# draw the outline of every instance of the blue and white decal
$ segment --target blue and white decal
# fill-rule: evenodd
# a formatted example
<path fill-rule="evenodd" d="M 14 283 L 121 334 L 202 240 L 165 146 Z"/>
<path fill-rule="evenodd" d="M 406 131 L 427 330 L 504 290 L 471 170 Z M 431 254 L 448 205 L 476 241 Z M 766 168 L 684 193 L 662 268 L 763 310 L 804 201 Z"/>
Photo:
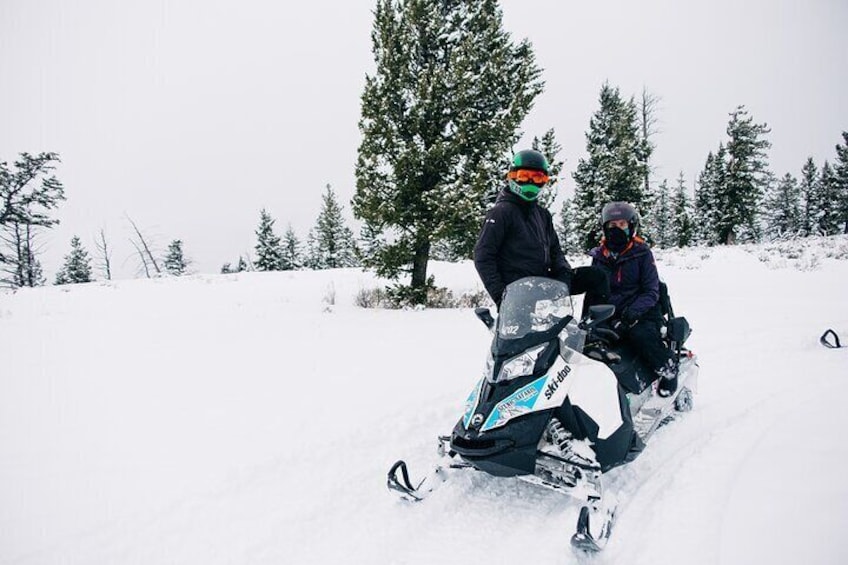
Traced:
<path fill-rule="evenodd" d="M 534 381 L 528 385 L 520 389 L 501 402 L 497 404 L 481 429 L 481 431 L 486 431 L 503 425 L 510 420 L 516 417 L 533 411 L 533 409 L 547 380 L 547 375 Z"/>
<path fill-rule="evenodd" d="M 470 422 L 478 403 L 480 390 L 485 379 L 485 377 L 479 381 L 477 385 L 473 390 L 466 401 L 463 419 L 463 425 L 468 430 Z"/>

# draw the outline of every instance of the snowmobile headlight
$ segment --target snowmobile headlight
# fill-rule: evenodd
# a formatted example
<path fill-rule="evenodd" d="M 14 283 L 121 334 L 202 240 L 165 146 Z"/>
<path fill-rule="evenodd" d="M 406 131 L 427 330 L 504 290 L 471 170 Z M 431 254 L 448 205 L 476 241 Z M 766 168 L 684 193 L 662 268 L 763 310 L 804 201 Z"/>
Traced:
<path fill-rule="evenodd" d="M 506 361 L 501 368 L 497 376 L 493 382 L 502 382 L 507 381 L 524 376 L 532 375 L 537 361 L 542 352 L 547 348 L 547 344 L 542 344 Z"/>

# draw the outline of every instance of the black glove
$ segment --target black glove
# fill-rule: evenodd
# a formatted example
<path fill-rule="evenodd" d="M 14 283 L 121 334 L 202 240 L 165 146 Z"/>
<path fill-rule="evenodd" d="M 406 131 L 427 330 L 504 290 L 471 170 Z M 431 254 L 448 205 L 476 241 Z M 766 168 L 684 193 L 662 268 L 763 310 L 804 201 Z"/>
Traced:
<path fill-rule="evenodd" d="M 638 322 L 638 317 L 634 316 L 626 309 L 620 316 L 620 317 L 611 321 L 609 325 L 611 329 L 620 335 L 624 334 Z"/>
<path fill-rule="evenodd" d="M 620 317 L 621 321 L 628 329 L 634 326 L 639 321 L 639 317 L 635 315 L 629 310 L 625 310 Z"/>

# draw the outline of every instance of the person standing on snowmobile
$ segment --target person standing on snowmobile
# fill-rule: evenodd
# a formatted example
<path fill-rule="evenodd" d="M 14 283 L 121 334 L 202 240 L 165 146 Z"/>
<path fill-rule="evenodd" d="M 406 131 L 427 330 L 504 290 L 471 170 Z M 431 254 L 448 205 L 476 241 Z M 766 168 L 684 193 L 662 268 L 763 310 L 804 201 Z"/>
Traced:
<path fill-rule="evenodd" d="M 616 316 L 610 325 L 624 339 L 631 344 L 636 352 L 659 377 L 658 392 L 661 396 L 667 397 L 674 393 L 677 387 L 677 367 L 673 353 L 663 343 L 660 332 L 662 323 L 661 307 L 659 303 L 659 278 L 653 254 L 643 239 L 638 236 L 639 214 L 631 204 L 623 202 L 612 202 L 604 205 L 601 216 L 603 235 L 600 245 L 589 252 L 593 265 L 602 269 L 607 273 L 610 283 L 609 302 L 616 307 Z"/>
<path fill-rule="evenodd" d="M 488 293 L 499 308 L 505 287 L 516 280 L 530 276 L 543 276 L 553 278 L 568 284 L 572 294 L 587 293 L 584 305 L 604 303 L 609 293 L 609 282 L 601 270 L 591 267 L 571 268 L 564 255 L 549 211 L 537 202 L 541 190 L 550 181 L 548 160 L 539 152 L 534 150 L 522 150 L 515 154 L 507 176 L 507 184 L 498 195 L 494 206 L 486 215 L 474 252 L 475 267 Z"/>

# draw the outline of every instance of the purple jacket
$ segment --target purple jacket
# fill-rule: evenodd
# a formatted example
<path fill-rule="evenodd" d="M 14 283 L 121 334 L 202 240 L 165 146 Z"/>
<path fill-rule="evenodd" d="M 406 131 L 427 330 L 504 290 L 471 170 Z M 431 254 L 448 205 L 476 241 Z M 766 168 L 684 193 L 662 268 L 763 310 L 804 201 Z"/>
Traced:
<path fill-rule="evenodd" d="M 643 316 L 657 304 L 659 299 L 659 278 L 653 255 L 649 247 L 640 238 L 636 238 L 628 248 L 615 258 L 603 244 L 591 250 L 589 254 L 592 258 L 592 265 L 600 268 L 607 273 L 610 283 L 610 303 L 616 306 L 616 315 L 620 317 L 626 310 L 635 319 Z"/>

